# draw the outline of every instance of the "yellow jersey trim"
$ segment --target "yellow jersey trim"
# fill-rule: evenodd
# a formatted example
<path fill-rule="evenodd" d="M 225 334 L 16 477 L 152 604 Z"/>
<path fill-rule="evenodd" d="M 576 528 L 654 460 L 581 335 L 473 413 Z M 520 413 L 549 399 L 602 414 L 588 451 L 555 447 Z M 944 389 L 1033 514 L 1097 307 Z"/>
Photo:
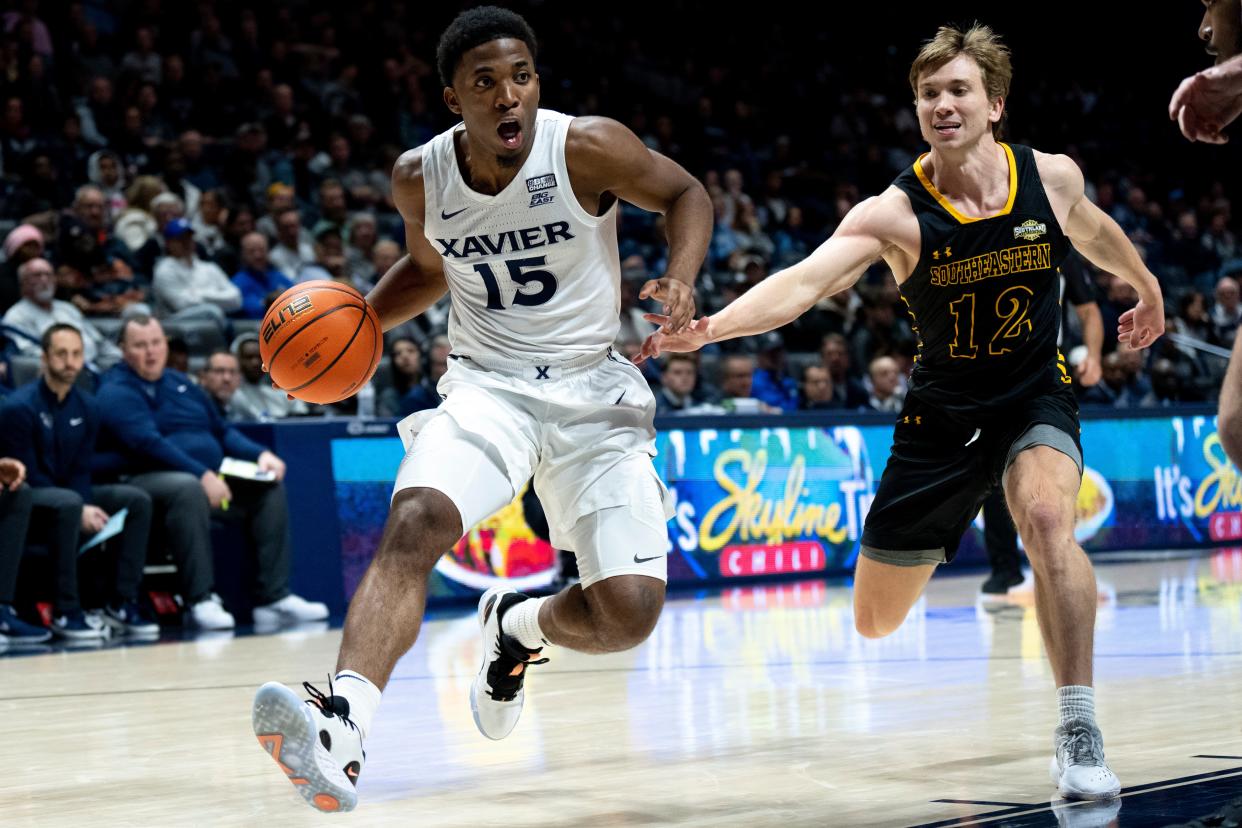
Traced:
<path fill-rule="evenodd" d="M 1016 199 L 1018 180 L 1015 158 L 1009 145 L 1005 143 L 1000 143 L 1006 154 L 1009 171 L 1009 191 L 1007 201 L 1003 209 L 992 216 L 974 217 L 966 216 L 959 212 L 948 200 L 944 195 L 939 192 L 923 170 L 922 162 L 928 153 L 919 156 L 913 164 L 913 170 L 918 179 L 933 198 L 956 220 L 961 224 L 966 224 L 1006 215 L 1011 212 Z"/>

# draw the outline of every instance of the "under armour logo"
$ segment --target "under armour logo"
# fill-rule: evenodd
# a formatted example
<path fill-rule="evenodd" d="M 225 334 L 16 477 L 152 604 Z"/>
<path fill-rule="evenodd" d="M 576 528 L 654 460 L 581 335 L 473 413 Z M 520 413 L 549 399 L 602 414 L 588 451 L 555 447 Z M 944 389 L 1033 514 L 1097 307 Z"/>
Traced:
<path fill-rule="evenodd" d="M 544 365 L 546 366 L 535 366 L 537 373 L 535 379 L 550 379 L 548 372 L 550 370 L 550 366 Z"/>

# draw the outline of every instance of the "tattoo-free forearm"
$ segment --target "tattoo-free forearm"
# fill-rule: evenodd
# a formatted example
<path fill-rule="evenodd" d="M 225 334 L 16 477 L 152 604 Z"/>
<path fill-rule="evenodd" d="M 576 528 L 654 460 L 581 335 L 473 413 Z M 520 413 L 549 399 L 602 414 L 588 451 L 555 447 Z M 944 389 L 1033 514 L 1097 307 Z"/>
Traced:
<path fill-rule="evenodd" d="M 368 301 L 374 308 L 379 316 L 382 328 L 386 332 L 410 319 L 423 313 L 438 302 L 448 290 L 442 272 L 430 277 L 406 254 L 380 278 L 367 297 Z"/>

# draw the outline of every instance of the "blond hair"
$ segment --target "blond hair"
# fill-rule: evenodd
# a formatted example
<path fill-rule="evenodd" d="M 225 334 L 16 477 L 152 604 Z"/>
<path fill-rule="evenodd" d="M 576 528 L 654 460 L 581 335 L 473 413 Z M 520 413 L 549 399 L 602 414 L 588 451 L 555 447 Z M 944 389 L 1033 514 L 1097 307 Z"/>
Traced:
<path fill-rule="evenodd" d="M 965 54 L 979 66 L 988 100 L 1007 99 L 1012 76 L 1012 68 L 1009 49 L 990 27 L 977 23 L 965 31 L 953 26 L 942 26 L 933 38 L 924 44 L 911 66 L 909 80 L 917 102 L 918 82 L 921 74 L 934 72 L 960 55 Z M 1002 135 L 1007 113 L 1002 112 L 1001 120 L 992 125 L 993 136 L 998 140 Z"/>

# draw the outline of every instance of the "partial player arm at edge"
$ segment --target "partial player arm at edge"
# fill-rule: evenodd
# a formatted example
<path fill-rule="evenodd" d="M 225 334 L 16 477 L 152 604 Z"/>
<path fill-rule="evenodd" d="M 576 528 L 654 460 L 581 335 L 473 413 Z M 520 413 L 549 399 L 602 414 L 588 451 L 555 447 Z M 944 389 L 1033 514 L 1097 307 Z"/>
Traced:
<path fill-rule="evenodd" d="M 1242 467 L 1242 334 L 1236 338 L 1226 373 L 1221 387 L 1218 417 L 1218 432 L 1221 443 L 1228 457 L 1234 462 L 1235 466 Z"/>
<path fill-rule="evenodd" d="M 714 220 L 713 204 L 702 184 L 672 159 L 650 149 L 628 128 L 611 118 L 575 118 L 568 138 L 567 153 L 573 179 L 601 193 L 608 192 L 643 209 L 665 215 L 669 250 L 668 276 L 693 286 L 705 257 L 710 243 Z"/>
<path fill-rule="evenodd" d="M 1164 333 L 1164 312 L 1162 291 L 1158 281 L 1143 262 L 1136 249 L 1116 222 L 1086 197 L 1082 173 L 1074 162 L 1066 156 L 1045 155 L 1039 158 L 1041 178 L 1069 207 L 1063 229 L 1076 249 L 1098 268 L 1118 276 L 1136 289 L 1140 300 L 1136 307 L 1122 314 L 1119 321 L 1119 340 L 1132 348 L 1144 348 Z"/>
<path fill-rule="evenodd" d="M 692 320 L 695 311 L 693 287 L 709 248 L 714 224 L 714 211 L 710 198 L 701 183 L 675 161 L 650 149 L 628 128 L 616 121 L 601 116 L 574 119 L 567 137 L 566 154 L 570 175 L 575 184 L 602 194 L 610 193 L 645 210 L 665 215 L 669 256 L 665 275 L 644 284 L 640 291 L 640 298 L 653 297 L 664 303 L 670 330 L 680 330 Z"/>
<path fill-rule="evenodd" d="M 823 297 L 836 294 L 854 285 L 870 264 L 879 259 L 890 245 L 882 237 L 880 228 L 887 216 L 888 208 L 883 195 L 862 201 L 851 210 L 831 237 L 803 260 L 767 278 L 707 320 L 708 341 L 712 342 L 767 332 L 793 321 Z"/>
<path fill-rule="evenodd" d="M 395 164 L 392 177 L 394 201 L 405 222 L 407 253 L 382 276 L 366 297 L 379 317 L 382 329 L 386 332 L 412 318 L 418 316 L 437 303 L 448 291 L 442 260 L 423 235 L 425 208 L 424 186 L 421 171 L 422 148 L 407 151 Z"/>
<path fill-rule="evenodd" d="M 1118 276 L 1134 287 L 1142 301 L 1148 304 L 1156 304 L 1162 301 L 1162 292 L 1156 277 L 1146 267 L 1134 246 L 1118 224 L 1085 196 L 1085 186 L 1082 174 L 1075 163 L 1065 156 L 1044 156 L 1040 174 L 1053 179 L 1050 183 L 1068 200 L 1069 208 L 1064 230 L 1076 249 L 1098 268 Z"/>

